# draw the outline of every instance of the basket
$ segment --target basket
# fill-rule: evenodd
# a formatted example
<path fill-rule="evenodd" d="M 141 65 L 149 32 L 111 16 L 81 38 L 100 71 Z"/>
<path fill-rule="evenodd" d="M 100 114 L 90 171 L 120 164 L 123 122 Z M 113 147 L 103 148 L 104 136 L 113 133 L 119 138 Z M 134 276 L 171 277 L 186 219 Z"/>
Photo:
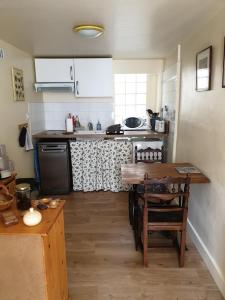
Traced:
<path fill-rule="evenodd" d="M 0 184 L 0 211 L 3 211 L 7 209 L 12 205 L 14 198 L 14 196 L 10 194 L 8 190 L 4 185 Z"/>

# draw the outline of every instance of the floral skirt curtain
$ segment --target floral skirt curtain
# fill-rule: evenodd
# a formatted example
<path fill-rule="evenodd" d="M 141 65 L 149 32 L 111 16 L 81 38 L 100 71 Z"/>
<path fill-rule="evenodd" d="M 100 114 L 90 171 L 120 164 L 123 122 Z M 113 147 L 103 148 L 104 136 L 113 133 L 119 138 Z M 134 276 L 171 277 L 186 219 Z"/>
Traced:
<path fill-rule="evenodd" d="M 121 165 L 132 161 L 132 143 L 125 141 L 97 140 L 88 140 L 86 141 L 76 141 L 70 143 L 72 168 L 73 186 L 73 191 L 96 191 L 100 190 L 116 192 L 126 190 L 129 188 L 121 183 Z"/>

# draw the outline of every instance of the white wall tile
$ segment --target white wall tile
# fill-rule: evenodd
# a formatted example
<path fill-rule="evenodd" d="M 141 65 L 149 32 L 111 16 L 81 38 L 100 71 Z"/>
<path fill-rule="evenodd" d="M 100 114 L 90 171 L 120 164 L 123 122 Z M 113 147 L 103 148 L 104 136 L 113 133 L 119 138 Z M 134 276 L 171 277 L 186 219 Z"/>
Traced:
<path fill-rule="evenodd" d="M 31 130 L 32 134 L 38 132 L 45 130 L 45 123 L 44 108 L 43 103 L 35 103 L 31 102 L 33 103 L 28 103 L 28 110 L 31 127 Z"/>
<path fill-rule="evenodd" d="M 78 115 L 81 125 L 87 129 L 88 122 L 92 122 L 95 129 L 98 121 L 100 121 L 103 131 L 108 126 L 113 124 L 114 122 L 112 118 L 113 108 L 113 103 L 86 102 L 82 103 L 83 102 L 52 102 L 50 103 L 31 103 L 30 108 L 30 113 L 33 124 L 35 130 L 38 128 L 42 128 L 41 130 L 65 130 L 65 120 L 66 116 L 70 113 L 74 115 Z"/>

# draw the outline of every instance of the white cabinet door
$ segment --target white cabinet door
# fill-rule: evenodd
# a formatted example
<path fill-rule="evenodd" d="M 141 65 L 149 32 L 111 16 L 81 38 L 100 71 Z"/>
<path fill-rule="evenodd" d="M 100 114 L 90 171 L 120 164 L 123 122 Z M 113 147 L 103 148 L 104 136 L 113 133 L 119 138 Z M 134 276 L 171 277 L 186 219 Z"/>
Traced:
<path fill-rule="evenodd" d="M 39 83 L 56 82 L 54 83 L 61 82 L 74 82 L 74 60 L 72 59 L 66 59 L 40 58 L 36 58 L 35 60 L 36 82 Z"/>
<path fill-rule="evenodd" d="M 81 59 L 74 59 L 75 73 L 76 97 L 113 97 L 113 85 L 112 62 L 112 58 L 83 58 Z"/>

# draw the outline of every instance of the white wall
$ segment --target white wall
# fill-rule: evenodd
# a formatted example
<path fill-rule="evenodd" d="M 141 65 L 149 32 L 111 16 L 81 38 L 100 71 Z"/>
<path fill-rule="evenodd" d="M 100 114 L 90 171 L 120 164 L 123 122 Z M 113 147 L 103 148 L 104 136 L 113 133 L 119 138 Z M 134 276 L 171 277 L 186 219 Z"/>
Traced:
<path fill-rule="evenodd" d="M 191 188 L 191 196 L 189 208 L 189 218 L 192 237 L 210 269 L 224 296 L 225 296 L 225 240 L 224 236 L 225 230 L 225 134 L 225 89 L 222 89 L 222 75 L 223 53 L 225 30 L 225 10 L 222 10 L 219 14 L 200 30 L 196 32 L 187 40 L 182 45 L 182 81 L 181 104 L 179 129 L 177 155 L 177 161 L 187 161 L 192 163 L 201 169 L 203 173 L 210 178 L 211 183 L 202 185 L 193 185 Z M 196 53 L 211 45 L 213 46 L 212 90 L 205 92 L 195 92 L 195 65 Z"/>
<path fill-rule="evenodd" d="M 163 73 L 162 88 L 162 105 L 160 105 L 164 108 L 167 107 L 168 111 L 164 113 L 166 120 L 170 121 L 169 125 L 169 129 L 168 148 L 168 154 L 167 156 L 168 162 L 172 162 L 173 152 L 174 135 L 175 123 L 176 101 L 176 96 L 177 91 L 176 87 L 177 73 L 177 65 L 176 63 L 168 67 L 166 65 L 165 70 Z"/>
<path fill-rule="evenodd" d="M 33 67 L 33 61 L 31 56 L 24 52 L 5 42 L 0 39 L 0 47 L 4 49 L 5 55 L 4 59 L 0 60 L 0 144 L 5 144 L 7 148 L 7 153 L 11 160 L 13 160 L 18 177 L 29 177 L 33 176 L 33 152 L 24 152 L 26 151 L 18 146 L 18 138 L 19 132 L 18 125 L 27 121 L 26 116 L 28 109 L 28 101 L 37 101 L 42 98 L 36 95 L 33 91 L 34 76 Z M 15 102 L 13 99 L 12 79 L 11 70 L 13 66 L 23 70 L 24 77 L 25 95 L 26 101 Z"/>
<path fill-rule="evenodd" d="M 164 61 L 161 59 L 147 59 L 137 60 L 133 59 L 135 60 L 113 60 L 113 72 L 116 73 L 121 73 L 125 74 L 130 73 L 141 73 L 154 74 L 158 74 L 162 72 L 163 68 Z"/>

